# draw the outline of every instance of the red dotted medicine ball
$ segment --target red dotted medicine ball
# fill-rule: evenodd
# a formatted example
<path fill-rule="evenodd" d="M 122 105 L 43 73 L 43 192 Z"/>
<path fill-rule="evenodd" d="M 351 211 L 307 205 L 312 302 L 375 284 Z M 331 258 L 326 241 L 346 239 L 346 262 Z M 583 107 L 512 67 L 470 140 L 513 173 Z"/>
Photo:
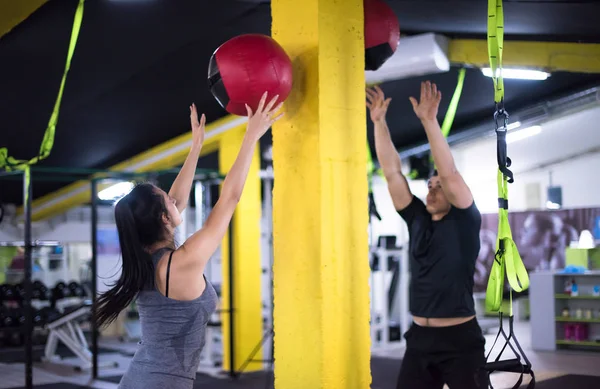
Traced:
<path fill-rule="evenodd" d="M 275 40 L 268 36 L 260 34 L 246 34 L 232 38 L 220 46 L 213 54 L 209 62 L 208 81 L 210 91 L 222 107 L 231 114 L 242 116 L 247 116 L 246 103 L 255 111 L 264 92 L 268 92 L 269 98 L 279 94 L 279 101 L 284 101 L 288 96 L 292 87 L 292 62 L 284 50 Z"/>
<path fill-rule="evenodd" d="M 400 37 L 400 32 L 399 21 L 393 10 L 382 0 L 364 0 L 364 24 L 365 56 L 365 70 L 369 70 L 373 71 L 378 69 L 396 52 Z"/>

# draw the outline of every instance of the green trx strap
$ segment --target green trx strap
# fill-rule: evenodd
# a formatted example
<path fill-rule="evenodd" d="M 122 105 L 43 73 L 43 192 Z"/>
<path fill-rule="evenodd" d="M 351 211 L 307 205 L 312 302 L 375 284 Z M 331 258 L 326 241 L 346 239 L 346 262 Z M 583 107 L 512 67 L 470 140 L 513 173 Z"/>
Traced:
<path fill-rule="evenodd" d="M 442 125 L 441 130 L 444 136 L 448 138 L 457 110 L 458 106 L 462 93 L 466 72 L 466 68 L 460 68 L 458 74 L 458 79 L 457 84 Z"/>
<path fill-rule="evenodd" d="M 504 84 L 502 76 L 502 62 L 504 23 L 502 0 L 488 0 L 488 48 L 495 94 L 496 111 L 494 115 L 497 135 L 497 160 L 499 169 L 497 175 L 499 211 L 499 218 L 495 260 L 492 267 L 486 293 L 486 308 L 491 311 L 497 312 L 501 310 L 504 281 L 504 273 L 507 277 L 511 288 L 511 303 L 512 301 L 512 290 L 519 292 L 526 290 L 529 285 L 528 275 L 513 239 L 508 219 L 508 184 L 514 181 L 513 174 L 508 168 L 512 162 L 507 156 L 506 135 L 509 116 L 504 107 Z M 509 310 L 512 317 L 512 303 Z"/>
<path fill-rule="evenodd" d="M 496 110 L 494 115 L 497 138 L 497 155 L 498 169 L 497 176 L 498 198 L 498 227 L 496 247 L 496 251 L 488 282 L 486 293 L 486 309 L 498 313 L 500 322 L 499 331 L 495 340 L 486 357 L 487 362 L 485 367 L 489 375 L 496 371 L 514 372 L 521 375 L 512 389 L 520 388 L 524 374 L 530 374 L 532 379 L 526 388 L 531 389 L 535 388 L 535 378 L 531 364 L 519 344 L 513 332 L 512 291 L 521 292 L 526 290 L 529 286 L 529 277 L 521 258 L 516 245 L 513 240 L 508 218 L 508 184 L 514 181 L 513 174 L 509 169 L 511 162 L 507 155 L 506 135 L 509 116 L 504 107 L 504 84 L 502 74 L 502 58 L 504 34 L 504 21 L 502 0 L 488 0 L 488 50 L 494 88 L 494 98 L 496 105 Z M 502 305 L 505 274 L 509 282 L 509 294 L 510 298 L 509 313 L 509 333 L 504 332 Z M 493 362 L 489 357 L 501 334 L 506 342 Z M 500 360 L 502 354 L 508 345 L 516 358 Z M 488 381 L 490 388 L 493 388 L 491 381 Z M 522 357 L 525 363 L 520 362 Z"/>
<path fill-rule="evenodd" d="M 450 132 L 457 110 L 458 106 L 462 93 L 466 72 L 466 68 L 461 68 L 458 73 L 458 79 L 456 87 L 443 122 L 441 127 L 441 131 L 445 138 L 447 138 Z M 435 165 L 432 153 L 430 155 L 430 164 L 435 170 Z"/>
<path fill-rule="evenodd" d="M 0 148 L 0 167 L 8 171 L 23 170 L 25 175 L 25 183 L 27 190 L 25 190 L 25 203 L 27 202 L 30 182 L 30 166 L 48 157 L 52 149 L 54 141 L 56 125 L 58 121 L 60 106 L 67 75 L 70 68 L 71 61 L 78 37 L 83 15 L 84 3 L 85 0 L 80 0 L 75 15 L 70 42 L 66 64 L 56 101 L 46 130 L 37 156 L 29 160 L 19 160 L 9 156 L 7 148 Z"/>

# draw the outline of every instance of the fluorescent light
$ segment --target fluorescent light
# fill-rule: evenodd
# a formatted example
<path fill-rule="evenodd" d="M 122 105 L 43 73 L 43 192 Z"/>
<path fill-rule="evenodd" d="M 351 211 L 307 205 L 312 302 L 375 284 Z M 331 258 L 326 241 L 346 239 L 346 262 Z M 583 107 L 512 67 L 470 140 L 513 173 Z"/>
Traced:
<path fill-rule="evenodd" d="M 541 126 L 533 126 L 518 131 L 510 132 L 506 134 L 506 142 L 509 143 L 515 142 L 541 133 Z"/>
<path fill-rule="evenodd" d="M 547 201 L 546 204 L 546 208 L 549 209 L 555 209 L 553 210 L 559 209 L 561 208 L 559 204 L 549 201 Z"/>
<path fill-rule="evenodd" d="M 523 69 L 518 69 L 502 68 L 502 74 L 505 79 L 510 79 L 533 80 L 546 80 L 550 75 L 549 73 L 537 70 Z M 492 72 L 490 68 L 482 68 L 482 72 L 486 77 L 492 77 Z M 500 73 L 500 69 L 497 69 L 497 77 Z"/>
<path fill-rule="evenodd" d="M 128 194 L 133 188 L 134 184 L 130 182 L 120 182 L 99 192 L 98 195 L 99 199 L 107 201 L 110 200 L 116 200 L 121 198 Z"/>
<path fill-rule="evenodd" d="M 517 121 L 516 122 L 510 123 L 507 126 L 507 130 L 513 130 L 521 126 L 521 122 Z"/>

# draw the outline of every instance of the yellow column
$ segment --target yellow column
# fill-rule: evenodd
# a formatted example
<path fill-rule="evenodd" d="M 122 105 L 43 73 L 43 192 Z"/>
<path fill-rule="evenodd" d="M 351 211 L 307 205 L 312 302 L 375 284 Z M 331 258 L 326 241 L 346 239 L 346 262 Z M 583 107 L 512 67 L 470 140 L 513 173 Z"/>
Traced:
<path fill-rule="evenodd" d="M 370 388 L 370 367 L 368 233 L 368 190 L 366 173 L 366 118 L 364 65 L 363 0 L 272 0 L 272 35 L 285 49 L 294 64 L 294 88 L 285 105 L 286 116 L 273 128 L 274 190 L 273 194 L 274 272 L 275 387 L 279 389 L 337 389 Z"/>
<path fill-rule="evenodd" d="M 24 1 L 4 0 L 0 0 L 0 10 L 3 10 L 0 14 L 0 37 L 1 37 L 8 33 L 32 14 L 40 7 L 45 4 L 47 0 L 30 0 Z M 73 12 L 77 5 L 73 4 Z"/>
<path fill-rule="evenodd" d="M 261 265 L 261 252 L 260 248 L 261 236 L 260 224 L 261 216 L 261 184 L 259 175 L 260 167 L 260 152 L 258 146 L 249 171 L 242 197 L 233 216 L 233 265 L 232 274 L 234 299 L 233 304 L 233 363 L 236 372 L 262 338 Z M 230 351 L 231 339 L 230 334 L 229 293 L 230 280 L 229 257 L 229 240 L 227 235 L 222 243 L 221 255 L 222 261 L 222 286 L 220 306 L 226 311 L 221 315 L 223 336 L 223 370 L 230 370 Z M 241 146 L 246 127 L 245 124 L 224 134 L 219 150 L 219 163 L 221 173 L 227 173 L 236 159 Z M 252 362 L 243 371 L 254 371 L 262 369 L 262 363 Z M 253 358 L 257 360 L 263 359 L 262 350 Z"/>

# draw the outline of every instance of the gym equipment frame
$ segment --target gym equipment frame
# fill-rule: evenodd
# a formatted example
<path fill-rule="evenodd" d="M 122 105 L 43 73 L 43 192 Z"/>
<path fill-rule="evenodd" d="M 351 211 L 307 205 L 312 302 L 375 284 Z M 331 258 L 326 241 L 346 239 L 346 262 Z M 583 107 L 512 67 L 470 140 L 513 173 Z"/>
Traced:
<path fill-rule="evenodd" d="M 91 182 L 91 236 L 92 252 L 91 267 L 92 271 L 91 322 L 92 335 L 91 350 L 91 365 L 92 379 L 98 379 L 98 337 L 99 333 L 96 323 L 97 295 L 97 254 L 98 206 L 102 203 L 98 196 L 100 183 L 107 179 L 132 181 L 139 180 L 157 181 L 160 176 L 170 175 L 175 176 L 179 173 L 179 169 L 171 169 L 143 172 L 129 172 L 94 169 L 49 167 L 30 166 L 31 180 L 28 189 L 25 180 L 25 171 L 18 170 L 12 171 L 0 171 L 0 180 L 23 180 L 23 207 L 24 239 L 23 243 L 25 257 L 23 285 L 24 289 L 24 297 L 21 303 L 25 313 L 25 322 L 22 329 L 25 341 L 25 389 L 33 389 L 33 310 L 31 305 L 33 288 L 32 279 L 32 249 L 36 244 L 32 239 L 32 187 L 35 182 L 65 182 L 70 183 L 83 180 Z M 218 171 L 203 169 L 197 169 L 194 181 L 212 180 L 222 177 Z M 49 337 L 47 344 L 47 351 L 52 349 L 52 343 L 63 337 Z M 80 356 L 84 360 L 88 359 L 90 355 L 86 353 Z M 59 320 L 55 323 L 51 323 L 47 328 L 54 324 L 63 323 Z M 233 315 L 232 309 L 229 314 Z M 82 309 L 80 314 L 86 309 Z M 85 342 L 80 345 L 88 344 Z"/>

